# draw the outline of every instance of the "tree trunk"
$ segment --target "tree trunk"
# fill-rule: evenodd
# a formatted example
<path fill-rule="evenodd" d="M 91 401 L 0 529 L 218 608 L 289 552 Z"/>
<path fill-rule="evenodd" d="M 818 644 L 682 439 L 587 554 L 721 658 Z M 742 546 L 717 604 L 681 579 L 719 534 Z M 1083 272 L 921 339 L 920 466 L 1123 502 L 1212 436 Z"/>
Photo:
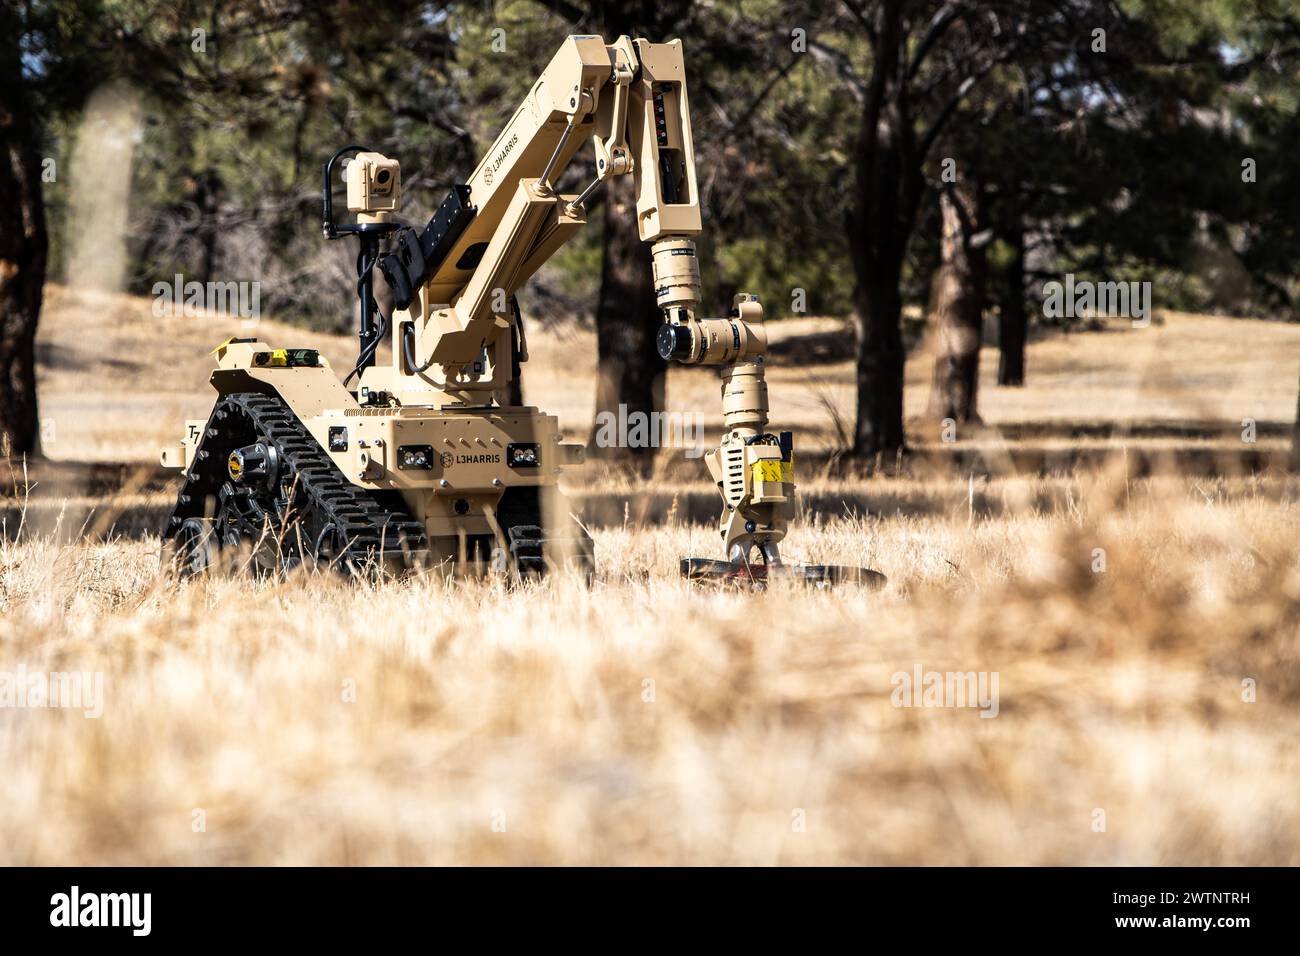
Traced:
<path fill-rule="evenodd" d="M 1024 286 L 1025 252 L 1023 223 L 1017 218 L 1003 237 L 1013 251 L 1001 285 L 999 332 L 999 358 L 998 385 L 1017 387 L 1025 385 L 1025 352 L 1027 337 L 1028 315 L 1025 305 Z"/>
<path fill-rule="evenodd" d="M 977 395 L 985 285 L 987 275 L 982 190 L 965 175 L 958 182 L 947 187 L 940 194 L 942 226 L 940 267 L 935 282 L 932 320 L 938 345 L 930 401 L 930 415 L 939 420 L 951 419 L 961 422 L 978 422 Z"/>
<path fill-rule="evenodd" d="M 605 183 L 602 272 L 595 318 L 599 364 L 595 414 L 613 414 L 619 422 L 619 406 L 625 406 L 627 415 L 638 412 L 648 415 L 664 408 L 666 368 L 655 347 L 655 337 L 664 318 L 656 303 L 649 247 L 640 241 L 636 221 L 636 199 L 631 176 L 617 176 Z M 657 17 L 679 17 L 683 5 L 651 2 L 611 3 L 593 0 L 589 11 L 598 33 L 611 40 L 623 34 L 656 36 Z M 594 426 L 587 453 L 594 457 L 639 459 L 643 467 L 654 457 L 655 449 L 648 447 L 600 447 L 595 440 L 600 431 L 598 419 Z"/>
<path fill-rule="evenodd" d="M 202 251 L 199 281 L 205 285 L 214 279 L 218 249 L 220 196 L 223 190 L 223 185 L 218 175 L 212 169 L 207 169 L 195 178 L 192 198 L 197 209 L 199 220 L 197 229 Z"/>
<path fill-rule="evenodd" d="M 616 420 L 625 421 L 627 417 L 619 415 L 620 405 L 626 407 L 626 415 L 639 412 L 648 415 L 663 408 L 666 366 L 656 351 L 655 336 L 664 319 L 655 300 L 649 249 L 640 241 L 635 222 L 635 197 L 631 176 L 620 176 L 608 181 L 604 215 L 604 251 L 596 323 L 599 366 L 595 412 L 613 414 Z M 595 442 L 600 423 L 595 424 L 588 454 L 598 457 L 639 457 L 647 460 L 654 455 L 654 448 L 600 447 Z"/>
<path fill-rule="evenodd" d="M 36 130 L 32 122 L 33 110 L 25 95 L 21 73 L 20 32 L 16 17 L 9 12 L 0 14 L 0 452 L 8 456 L 36 455 L 39 451 L 34 344 L 46 272 L 47 240 L 41 184 L 41 164 L 37 152 Z"/>
<path fill-rule="evenodd" d="M 1290 471 L 1300 473 L 1300 399 L 1298 397 L 1296 418 L 1293 428 L 1290 461 Z"/>
<path fill-rule="evenodd" d="M 900 288 L 904 259 L 924 186 L 914 128 L 904 89 L 906 81 L 899 57 L 903 4 L 897 0 L 884 0 L 877 15 L 871 84 L 864 102 L 856 149 L 852 209 L 847 219 L 847 237 L 855 280 L 854 303 L 857 328 L 856 380 L 858 405 L 852 454 L 887 464 L 905 450 L 903 415 L 905 356 L 901 327 L 902 307 Z"/>
<path fill-rule="evenodd" d="M 872 276 L 867 280 L 860 279 L 854 297 L 858 336 L 856 361 L 857 415 L 853 452 L 855 456 L 884 458 L 904 451 L 903 405 L 905 354 L 901 333 L 902 304 L 899 289 L 900 276 L 893 279 Z"/>

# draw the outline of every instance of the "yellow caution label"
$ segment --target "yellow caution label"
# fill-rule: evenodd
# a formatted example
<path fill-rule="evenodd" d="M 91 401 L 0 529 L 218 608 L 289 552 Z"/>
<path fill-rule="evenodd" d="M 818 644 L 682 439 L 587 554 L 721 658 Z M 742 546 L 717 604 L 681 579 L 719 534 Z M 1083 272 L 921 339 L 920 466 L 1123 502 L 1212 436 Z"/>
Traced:
<path fill-rule="evenodd" d="M 760 460 L 752 464 L 752 477 L 755 482 L 769 482 L 776 483 L 793 481 L 793 463 L 776 460 Z"/>

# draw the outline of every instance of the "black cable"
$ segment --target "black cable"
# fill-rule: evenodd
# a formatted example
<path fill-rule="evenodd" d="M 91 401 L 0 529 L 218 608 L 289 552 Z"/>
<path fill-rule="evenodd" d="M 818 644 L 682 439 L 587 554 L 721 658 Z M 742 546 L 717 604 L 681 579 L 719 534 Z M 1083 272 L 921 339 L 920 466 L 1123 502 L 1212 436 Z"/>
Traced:
<path fill-rule="evenodd" d="M 526 341 L 523 335 L 523 325 L 522 314 L 516 297 L 511 295 L 511 306 L 516 322 L 513 332 L 516 336 L 516 346 L 512 351 L 512 373 L 516 379 L 519 374 L 519 364 L 522 354 L 526 352 Z M 404 327 L 402 343 L 403 357 L 412 374 L 422 374 L 435 363 L 432 354 L 429 360 L 422 364 L 417 364 L 414 355 L 414 326 L 409 324 Z"/>
<path fill-rule="evenodd" d="M 402 344 L 403 348 L 403 356 L 412 374 L 419 374 L 424 372 L 434 364 L 432 356 L 422 365 L 417 365 L 414 356 L 414 326 L 409 324 L 404 327 Z"/>
<path fill-rule="evenodd" d="M 356 365 L 343 381 L 345 386 L 361 371 L 368 361 L 373 358 L 379 344 L 388 333 L 391 326 L 391 315 L 385 315 L 382 309 L 372 296 L 372 303 L 381 320 L 381 324 L 372 340 L 361 353 Z M 379 258 L 378 252 L 369 263 L 364 263 L 364 252 L 359 254 L 359 266 L 364 266 L 360 271 L 357 287 L 358 297 L 362 298 L 362 291 L 371 274 Z"/>
<path fill-rule="evenodd" d="M 327 162 L 323 168 L 324 179 L 323 188 L 323 225 L 325 237 L 330 240 L 338 238 L 337 228 L 333 220 L 332 201 L 332 171 L 335 163 L 345 154 L 351 152 L 366 152 L 371 151 L 368 147 L 352 144 L 339 149 Z"/>

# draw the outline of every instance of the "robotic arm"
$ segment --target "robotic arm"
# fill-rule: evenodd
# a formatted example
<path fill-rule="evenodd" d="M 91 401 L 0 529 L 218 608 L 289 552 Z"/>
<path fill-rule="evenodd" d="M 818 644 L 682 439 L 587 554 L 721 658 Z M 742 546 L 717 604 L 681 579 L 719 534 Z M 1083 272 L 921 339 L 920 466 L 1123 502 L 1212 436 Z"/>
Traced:
<path fill-rule="evenodd" d="M 519 335 L 512 294 L 586 222 L 585 202 L 611 176 L 633 175 L 639 238 L 650 244 L 657 302 L 666 317 L 656 345 L 664 360 L 721 367 L 725 436 L 705 458 L 725 504 L 719 527 L 728 564 L 748 569 L 755 550 L 767 568 L 781 563 L 778 547 L 794 509 L 791 433 L 767 434 L 768 405 L 763 359 L 767 343 L 761 306 L 754 295 L 739 294 L 726 318 L 699 318 L 700 276 L 694 238 L 702 230 L 681 42 L 655 43 L 623 36 L 611 45 L 598 36 L 571 36 L 566 40 L 464 186 L 455 186 L 424 230 L 401 229 L 393 252 L 377 261 L 394 293 L 393 368 L 366 368 L 360 393 L 387 396 L 405 404 L 422 403 L 485 405 L 509 381 L 511 343 Z M 395 199 L 377 180 L 384 170 L 396 189 L 395 162 L 364 152 L 347 168 L 350 210 L 385 219 Z M 577 195 L 557 195 L 555 184 L 586 140 L 594 143 L 596 179 Z M 710 573 L 718 562 L 702 562 L 683 571 Z"/>
<path fill-rule="evenodd" d="M 417 323 L 417 354 L 445 367 L 470 364 L 510 320 L 503 302 L 586 222 L 586 201 L 610 176 L 633 175 L 637 197 L 637 227 L 642 240 L 652 244 L 659 304 L 676 322 L 689 325 L 699 300 L 699 273 L 692 240 L 701 227 L 681 41 L 659 44 L 623 37 L 609 46 L 600 37 L 569 36 L 468 180 L 466 194 L 449 196 L 424 233 L 400 236 L 398 253 L 379 265 L 395 291 L 396 301 Z M 554 185 L 587 140 L 594 145 L 597 178 L 578 195 L 557 195 Z"/>

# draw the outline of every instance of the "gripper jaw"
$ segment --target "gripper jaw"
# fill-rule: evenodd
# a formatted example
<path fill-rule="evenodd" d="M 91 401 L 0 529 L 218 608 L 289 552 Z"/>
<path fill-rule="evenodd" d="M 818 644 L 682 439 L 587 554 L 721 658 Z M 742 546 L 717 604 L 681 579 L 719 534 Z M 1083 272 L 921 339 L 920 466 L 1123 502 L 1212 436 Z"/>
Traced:
<path fill-rule="evenodd" d="M 884 576 L 872 570 L 852 566 L 785 564 L 779 550 L 795 511 L 793 436 L 789 431 L 774 435 L 767 432 L 768 402 L 762 353 L 722 369 L 722 399 L 726 433 L 718 447 L 705 454 L 706 464 L 723 501 L 719 527 L 724 559 L 683 558 L 680 567 L 681 575 L 691 581 L 741 585 L 761 589 L 773 580 L 791 580 L 825 589 L 839 583 L 854 583 L 877 589 L 885 583 Z"/>
<path fill-rule="evenodd" d="M 780 563 L 778 544 L 783 539 L 794 512 L 795 492 L 791 443 L 763 434 L 746 437 L 733 433 L 728 435 L 719 448 L 706 455 L 706 462 L 723 499 L 723 508 L 719 523 L 724 552 L 730 560 L 748 561 L 755 550 L 764 563 Z"/>

